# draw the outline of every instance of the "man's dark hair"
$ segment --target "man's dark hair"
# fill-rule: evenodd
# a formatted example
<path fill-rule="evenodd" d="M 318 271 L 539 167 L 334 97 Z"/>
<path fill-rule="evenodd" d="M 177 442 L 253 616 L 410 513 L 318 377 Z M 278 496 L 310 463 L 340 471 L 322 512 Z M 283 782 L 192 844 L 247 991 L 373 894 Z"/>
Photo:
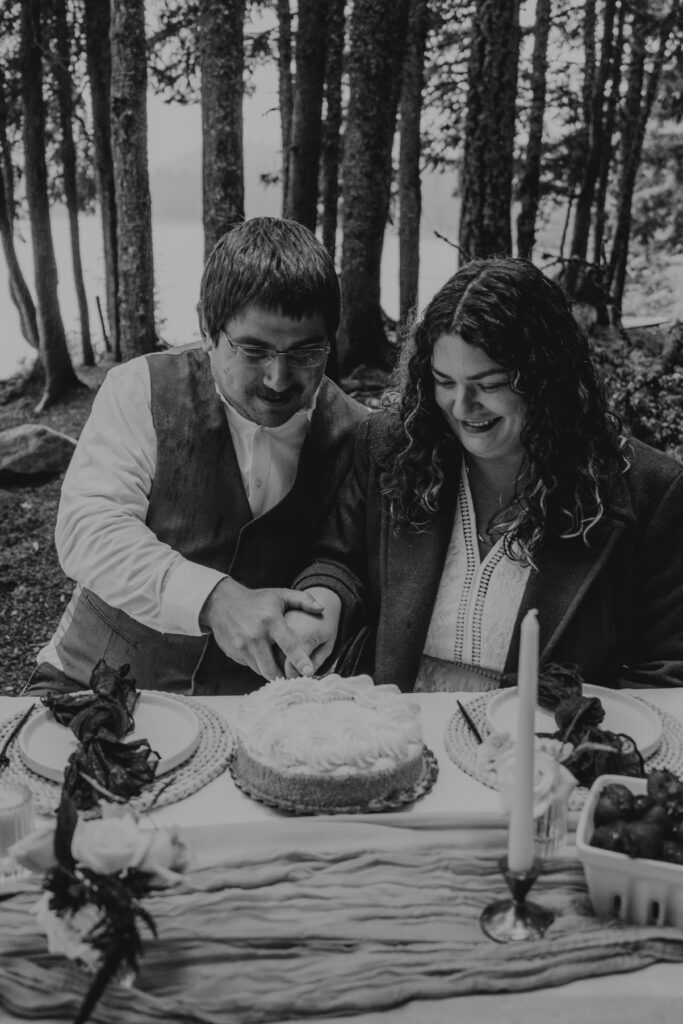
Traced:
<path fill-rule="evenodd" d="M 312 232 L 297 221 L 259 216 L 241 223 L 221 237 L 207 259 L 202 277 L 198 310 L 202 332 L 214 341 L 226 322 L 247 305 L 253 303 L 296 319 L 319 312 L 323 314 L 329 338 L 333 338 L 339 325 L 341 301 L 339 283 L 332 257 Z"/>

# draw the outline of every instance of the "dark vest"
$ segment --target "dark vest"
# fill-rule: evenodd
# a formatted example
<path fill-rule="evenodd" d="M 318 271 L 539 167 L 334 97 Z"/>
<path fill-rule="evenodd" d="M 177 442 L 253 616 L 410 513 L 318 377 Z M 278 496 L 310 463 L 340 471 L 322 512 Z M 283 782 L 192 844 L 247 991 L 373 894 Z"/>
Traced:
<path fill-rule="evenodd" d="M 225 573 L 251 588 L 288 586 L 296 575 L 311 559 L 312 547 L 350 464 L 356 427 L 368 412 L 324 377 L 310 427 L 304 442 L 294 486 L 278 505 L 254 519 L 246 496 L 223 406 L 215 390 L 208 358 L 200 348 L 186 348 L 147 356 L 151 380 L 152 415 L 157 438 L 157 469 L 151 490 L 146 523 L 158 538 L 191 561 Z M 85 588 L 72 601 L 58 632 L 57 650 L 65 673 L 78 682 L 87 684 L 93 666 L 101 656 L 114 666 L 128 663 L 139 688 L 189 693 L 245 693 L 263 684 L 263 678 L 228 659 L 209 636 L 192 637 L 161 633 L 143 625 L 120 610 L 113 608 Z"/>

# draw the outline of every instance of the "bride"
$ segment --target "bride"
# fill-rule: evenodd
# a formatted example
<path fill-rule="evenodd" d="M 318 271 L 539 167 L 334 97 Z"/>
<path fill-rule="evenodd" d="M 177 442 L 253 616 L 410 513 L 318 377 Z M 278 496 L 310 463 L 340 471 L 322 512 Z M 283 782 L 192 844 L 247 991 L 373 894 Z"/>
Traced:
<path fill-rule="evenodd" d="M 606 686 L 683 685 L 683 465 L 624 434 L 617 417 L 608 410 L 585 337 L 574 320 L 563 290 L 525 259 L 494 258 L 467 263 L 441 288 L 411 332 L 397 371 L 397 389 L 358 432 L 353 465 L 316 552 L 316 561 L 296 579 L 326 608 L 321 620 L 296 611 L 287 617 L 320 667 L 346 647 L 339 666 L 370 671 L 377 683 L 395 682 L 403 689 L 485 689 L 499 686 L 516 667 L 520 621 L 529 608 L 538 608 L 542 662 L 576 662 L 586 681 Z"/>

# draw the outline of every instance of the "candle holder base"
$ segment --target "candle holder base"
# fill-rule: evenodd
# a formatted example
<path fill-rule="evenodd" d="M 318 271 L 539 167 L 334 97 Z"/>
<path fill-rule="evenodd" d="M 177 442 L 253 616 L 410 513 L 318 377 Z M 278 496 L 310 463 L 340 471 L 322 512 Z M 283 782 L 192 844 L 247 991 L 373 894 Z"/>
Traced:
<path fill-rule="evenodd" d="M 541 862 L 537 858 L 528 872 L 512 872 L 508 870 L 507 858 L 500 858 L 499 865 L 510 891 L 512 898 L 495 901 L 487 906 L 481 914 L 480 923 L 485 934 L 493 940 L 501 943 L 530 940 L 541 938 L 554 919 L 554 912 L 525 899 L 540 872 Z"/>

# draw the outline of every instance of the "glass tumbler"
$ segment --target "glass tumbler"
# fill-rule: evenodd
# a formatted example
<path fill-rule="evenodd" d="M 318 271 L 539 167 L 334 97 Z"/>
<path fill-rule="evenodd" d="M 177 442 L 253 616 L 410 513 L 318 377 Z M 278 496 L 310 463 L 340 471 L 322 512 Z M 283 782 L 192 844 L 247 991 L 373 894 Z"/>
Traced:
<path fill-rule="evenodd" d="M 18 865 L 8 853 L 10 847 L 34 829 L 34 807 L 32 795 L 27 786 L 19 783 L 0 784 L 0 882 L 26 875 L 25 869 Z"/>

